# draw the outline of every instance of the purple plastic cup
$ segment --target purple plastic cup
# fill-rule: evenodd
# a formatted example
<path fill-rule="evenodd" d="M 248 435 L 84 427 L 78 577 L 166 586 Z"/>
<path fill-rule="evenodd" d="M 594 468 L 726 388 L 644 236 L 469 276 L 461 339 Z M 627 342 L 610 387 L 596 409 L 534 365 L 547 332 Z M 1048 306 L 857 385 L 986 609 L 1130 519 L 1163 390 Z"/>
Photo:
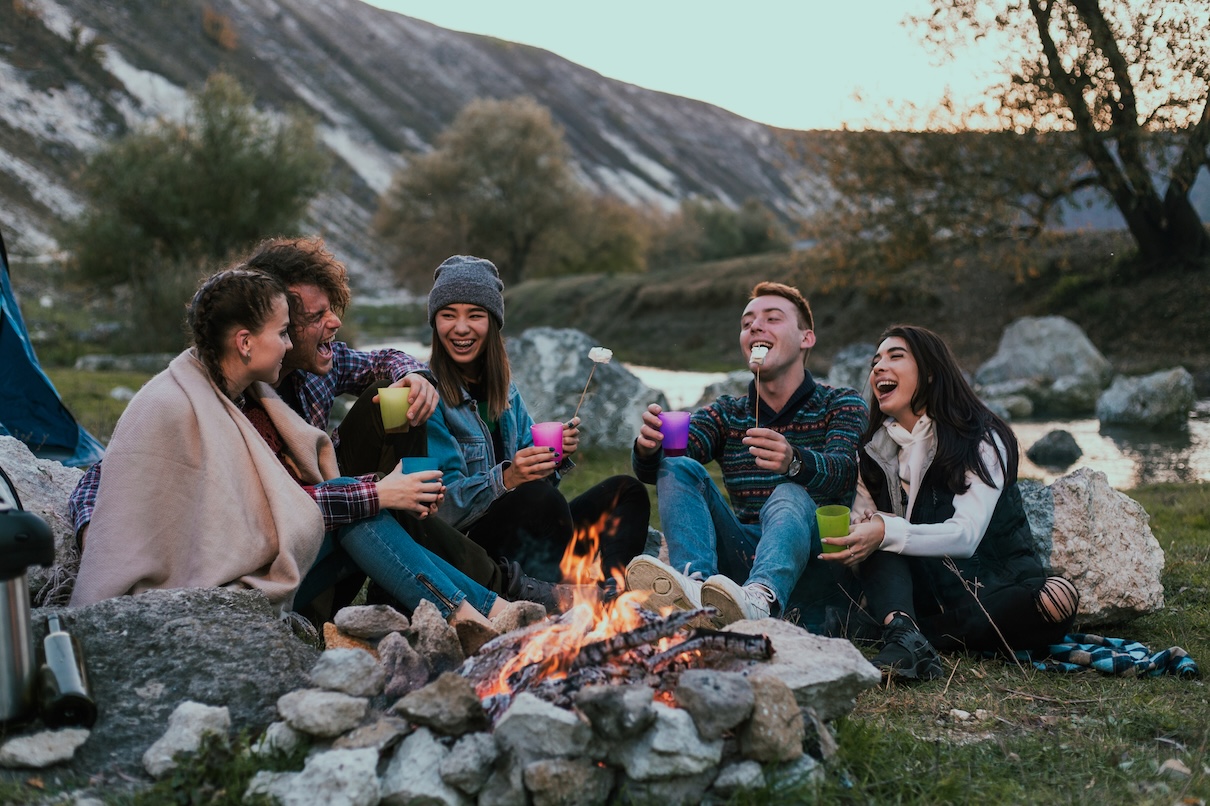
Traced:
<path fill-rule="evenodd" d="M 554 448 L 554 459 L 557 465 L 561 460 L 563 455 L 562 449 L 564 424 L 557 421 L 534 423 L 530 428 L 534 446 Z"/>
<path fill-rule="evenodd" d="M 686 453 L 689 429 L 690 411 L 670 411 L 660 413 L 661 429 L 663 436 L 662 447 L 665 455 L 671 457 L 682 456 Z"/>

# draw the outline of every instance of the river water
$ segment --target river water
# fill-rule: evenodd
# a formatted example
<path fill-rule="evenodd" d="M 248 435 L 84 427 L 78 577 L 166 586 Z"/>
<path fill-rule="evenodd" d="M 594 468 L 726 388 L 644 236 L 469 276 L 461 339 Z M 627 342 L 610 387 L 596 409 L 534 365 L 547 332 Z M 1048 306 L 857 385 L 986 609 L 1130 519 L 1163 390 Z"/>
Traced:
<path fill-rule="evenodd" d="M 1210 481 L 1210 399 L 1197 402 L 1184 429 L 1172 433 L 1102 427 L 1097 419 L 1033 420 L 1010 423 L 1021 445 L 1020 477 L 1038 479 L 1047 483 L 1077 468 L 1086 466 L 1105 473 L 1111 486 L 1124 490 L 1147 483 Z M 692 408 L 706 386 L 725 379 L 725 373 L 689 372 L 626 364 L 648 387 L 663 391 L 673 409 Z M 1057 429 L 1069 431 L 1084 454 L 1071 468 L 1036 467 L 1025 455 L 1025 450 L 1044 435 Z M 394 347 L 426 360 L 430 347 L 414 341 L 392 341 L 361 347 L 367 349 Z"/>

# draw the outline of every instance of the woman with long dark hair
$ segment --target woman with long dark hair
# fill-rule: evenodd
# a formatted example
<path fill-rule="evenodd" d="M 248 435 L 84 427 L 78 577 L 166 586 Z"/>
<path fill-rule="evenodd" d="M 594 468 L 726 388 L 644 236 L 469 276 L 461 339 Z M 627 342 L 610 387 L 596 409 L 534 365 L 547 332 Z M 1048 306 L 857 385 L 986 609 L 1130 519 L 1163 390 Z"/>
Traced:
<path fill-rule="evenodd" d="M 330 437 L 304 421 L 272 391 L 291 341 L 286 289 L 271 276 L 242 266 L 214 274 L 201 285 L 188 308 L 188 322 L 193 345 L 141 389 L 124 412 L 112 437 L 72 603 L 78 605 L 150 589 L 223 586 L 260 589 L 280 611 L 304 604 L 354 563 L 409 609 L 427 598 L 449 619 L 486 625 L 505 603 L 414 542 L 387 510 L 403 509 L 425 519 L 439 503 L 443 490 L 437 472 L 351 478 L 339 476 Z"/>
<path fill-rule="evenodd" d="M 1073 622 L 1079 597 L 1072 583 L 1060 577 L 1048 577 L 1036 554 L 1017 483 L 1019 447 L 1010 427 L 977 398 L 943 339 L 925 328 L 901 324 L 885 330 L 872 361 L 869 380 L 874 400 L 869 425 L 860 442 L 858 488 L 849 536 L 824 540 L 844 548 L 820 557 L 852 567 L 863 586 L 870 614 L 882 625 L 882 648 L 873 661 L 886 675 L 910 679 L 932 679 L 944 673 L 936 650 L 1012 650 L 1040 647 L 1061 639 Z"/>
<path fill-rule="evenodd" d="M 570 457 L 579 445 L 578 417 L 564 425 L 562 461 L 556 463 L 552 449 L 534 446 L 530 426 L 534 423 L 514 383 L 502 333 L 504 318 L 503 285 L 495 265 L 486 259 L 455 255 L 438 266 L 428 301 L 429 319 L 434 331 L 430 364 L 442 402 L 429 422 L 429 453 L 438 459 L 447 491 L 437 514 L 496 556 L 519 562 L 532 577 L 552 583 L 560 580 L 559 562 L 578 528 L 600 524 L 602 581 L 608 589 L 613 579 L 623 579 L 627 561 L 644 550 L 651 504 L 644 485 L 631 476 L 612 476 L 569 502 L 557 489 L 562 473 L 573 466 Z M 559 603 L 547 600 L 547 609 L 555 609 Z"/>

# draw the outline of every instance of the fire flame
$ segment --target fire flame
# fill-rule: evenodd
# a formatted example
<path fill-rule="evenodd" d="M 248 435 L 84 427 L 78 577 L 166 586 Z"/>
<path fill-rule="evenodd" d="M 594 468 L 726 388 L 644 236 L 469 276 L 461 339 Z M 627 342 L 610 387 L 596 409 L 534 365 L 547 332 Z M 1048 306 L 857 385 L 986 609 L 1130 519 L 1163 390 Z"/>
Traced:
<path fill-rule="evenodd" d="M 617 526 L 617 518 L 606 511 L 596 522 L 577 532 L 569 543 L 560 562 L 560 569 L 564 582 L 573 585 L 574 594 L 573 605 L 564 616 L 530 635 L 515 656 L 502 667 L 495 681 L 478 692 L 481 698 L 513 691 L 508 681 L 514 673 L 538 663 L 537 677 L 555 679 L 564 677 L 582 647 L 639 627 L 642 623 L 637 610 L 646 594 L 626 591 L 624 574 L 615 573 L 614 582 L 623 593 L 610 601 L 602 601 L 601 595 L 604 578 L 600 561 L 601 536 L 612 532 Z"/>

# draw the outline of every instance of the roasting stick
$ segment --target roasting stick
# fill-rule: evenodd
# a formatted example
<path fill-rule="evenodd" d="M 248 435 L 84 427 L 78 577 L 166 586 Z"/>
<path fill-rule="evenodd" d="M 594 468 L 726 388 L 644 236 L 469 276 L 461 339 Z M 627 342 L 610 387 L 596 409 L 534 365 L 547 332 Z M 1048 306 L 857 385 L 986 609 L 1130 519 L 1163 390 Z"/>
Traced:
<path fill-rule="evenodd" d="M 755 365 L 756 384 L 755 385 L 756 390 L 755 411 L 755 427 L 759 429 L 759 405 L 760 401 L 759 396 L 760 368 L 768 352 L 768 348 L 763 345 L 759 345 L 752 348 L 750 356 L 750 363 Z"/>

